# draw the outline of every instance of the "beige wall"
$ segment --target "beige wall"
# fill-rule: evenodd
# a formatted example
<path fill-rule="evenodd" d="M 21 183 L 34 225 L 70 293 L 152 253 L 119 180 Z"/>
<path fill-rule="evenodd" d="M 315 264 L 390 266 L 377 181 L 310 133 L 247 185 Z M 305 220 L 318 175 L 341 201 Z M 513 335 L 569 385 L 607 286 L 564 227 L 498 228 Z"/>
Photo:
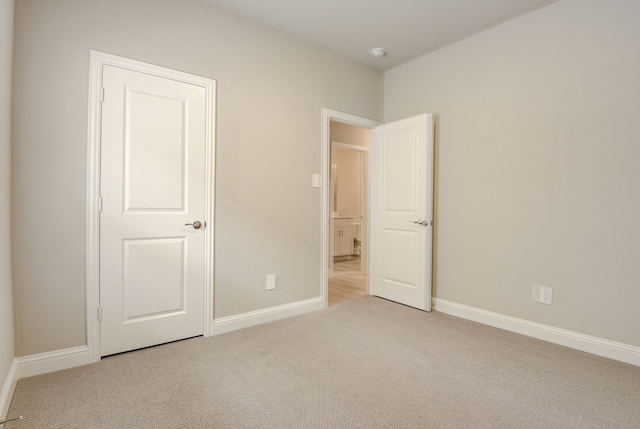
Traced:
<path fill-rule="evenodd" d="M 196 0 L 20 0 L 16 3 L 14 89 L 21 96 L 14 99 L 14 161 L 12 214 L 21 221 L 14 225 L 14 261 L 16 301 L 16 334 L 18 355 L 26 355 L 85 344 L 84 282 L 87 98 L 89 49 L 95 49 L 216 79 L 218 83 L 217 116 L 215 311 L 217 318 L 321 296 L 321 275 L 320 192 L 311 186 L 311 173 L 320 173 L 321 107 L 326 107 L 376 119 L 382 116 L 382 74 L 236 17 Z M 267 273 L 278 273 L 278 290 L 266 292 L 263 284 Z"/>
<path fill-rule="evenodd" d="M 423 112 L 434 112 L 437 119 L 437 231 L 435 293 L 438 298 L 640 347 L 640 167 L 640 78 L 640 2 L 624 0 L 563 0 L 385 73 L 385 122 Z M 532 284 L 553 287 L 553 306 L 547 306 L 531 301 Z"/>
<path fill-rule="evenodd" d="M 11 117 L 11 80 L 14 0 L 0 0 L 0 389 L 2 388 L 14 358 L 13 303 L 12 297 L 10 231 L 10 147 L 11 135 L 10 131 Z M 0 420 L 4 417 L 0 408 Z"/>

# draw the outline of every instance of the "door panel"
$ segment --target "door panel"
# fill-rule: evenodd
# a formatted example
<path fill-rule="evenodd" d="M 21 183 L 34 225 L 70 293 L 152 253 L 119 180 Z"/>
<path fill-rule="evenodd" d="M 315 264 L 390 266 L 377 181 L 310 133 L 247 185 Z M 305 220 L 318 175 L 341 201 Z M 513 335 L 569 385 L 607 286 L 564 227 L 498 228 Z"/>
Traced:
<path fill-rule="evenodd" d="M 381 278 L 388 282 L 391 282 L 399 286 L 414 288 L 416 287 L 416 280 L 414 267 L 416 263 L 415 257 L 417 249 L 416 243 L 417 239 L 415 232 L 391 230 L 383 230 L 381 247 L 387 256 L 383 261 Z"/>
<path fill-rule="evenodd" d="M 432 234 L 433 166 L 433 119 L 431 113 L 379 126 L 373 133 L 371 183 L 371 230 L 372 242 L 371 289 L 373 294 L 388 299 L 428 311 L 431 309 Z"/>
<path fill-rule="evenodd" d="M 102 308 L 101 335 L 101 356 L 204 334 L 204 231 L 185 224 L 204 220 L 204 194 L 206 119 L 206 93 L 203 87 L 122 68 L 105 65 L 103 72 L 104 101 L 102 107 L 101 168 L 100 259 L 100 304 Z"/>
<path fill-rule="evenodd" d="M 140 239 L 128 239 L 123 241 L 123 283 L 124 323 L 130 323 L 147 320 L 154 317 L 171 317 L 186 311 L 185 304 L 186 281 L 185 276 L 187 266 L 184 236 L 174 238 Z M 148 284 L 153 284 L 154 299 L 149 299 Z"/>
<path fill-rule="evenodd" d="M 124 114 L 127 119 L 126 127 L 124 165 L 125 210 L 157 210 L 184 211 L 185 207 L 186 174 L 185 151 L 187 143 L 185 116 L 188 99 L 168 98 L 163 93 L 146 93 L 130 88 L 126 88 L 126 101 Z M 157 118 L 164 118 L 160 122 Z"/>
<path fill-rule="evenodd" d="M 418 211 L 419 198 L 417 194 L 419 186 L 415 179 L 419 171 L 420 154 L 419 135 L 415 129 L 396 132 L 388 132 L 382 135 L 381 148 L 384 152 L 381 165 L 383 178 L 382 185 L 382 211 L 388 213 L 397 212 L 414 213 Z M 384 128 L 378 132 L 385 133 Z"/>

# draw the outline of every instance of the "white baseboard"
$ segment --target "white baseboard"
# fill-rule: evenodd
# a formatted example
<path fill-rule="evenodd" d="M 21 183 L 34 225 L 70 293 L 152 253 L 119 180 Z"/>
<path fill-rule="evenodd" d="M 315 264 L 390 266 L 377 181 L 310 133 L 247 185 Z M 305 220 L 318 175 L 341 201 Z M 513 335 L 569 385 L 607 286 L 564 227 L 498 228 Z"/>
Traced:
<path fill-rule="evenodd" d="M 16 385 L 17 381 L 17 364 L 16 359 L 14 359 L 8 373 L 2 386 L 2 390 L 0 392 L 0 422 L 6 418 Z M 1 427 L 4 425 L 0 425 L 0 429 Z"/>
<path fill-rule="evenodd" d="M 90 363 L 88 348 L 87 346 L 80 346 L 71 348 L 16 358 L 17 366 L 17 379 L 19 379 L 83 365 Z"/>
<path fill-rule="evenodd" d="M 640 366 L 640 347 L 630 345 L 574 332 L 500 314 L 440 299 L 434 297 L 433 302 L 436 311 L 484 324 L 549 342 L 638 366 Z"/>
<path fill-rule="evenodd" d="M 15 358 L 0 395 L 0 411 L 4 411 L 5 401 L 8 408 L 17 380 L 24 378 L 75 367 L 91 363 L 88 347 L 86 345 L 61 350 Z M 256 325 L 315 311 L 323 308 L 323 301 L 322 297 L 306 300 L 233 316 L 217 319 L 213 323 L 213 335 L 218 334 Z"/>
<path fill-rule="evenodd" d="M 312 312 L 323 309 L 323 299 L 320 297 L 312 299 L 305 300 L 246 313 L 215 319 L 212 326 L 212 333 L 215 335 L 274 321 L 294 316 Z"/>
<path fill-rule="evenodd" d="M 0 392 L 0 421 L 6 418 L 16 385 L 19 379 L 74 367 L 89 363 L 89 355 L 87 345 L 77 347 L 16 358 L 15 357 Z M 0 429 L 4 426 L 0 424 Z"/>

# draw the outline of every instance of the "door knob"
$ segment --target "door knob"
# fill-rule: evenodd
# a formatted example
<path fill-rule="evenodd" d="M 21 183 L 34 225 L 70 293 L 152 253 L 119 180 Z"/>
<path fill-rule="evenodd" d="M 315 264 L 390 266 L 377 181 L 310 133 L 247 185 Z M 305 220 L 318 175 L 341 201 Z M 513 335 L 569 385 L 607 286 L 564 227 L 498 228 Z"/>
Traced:
<path fill-rule="evenodd" d="M 425 226 L 425 227 L 429 225 L 429 221 L 425 220 L 421 220 L 423 221 L 411 221 L 412 223 L 420 225 Z"/>
<path fill-rule="evenodd" d="M 192 223 L 188 223 L 184 225 L 187 226 L 193 226 L 194 229 L 200 229 L 202 227 L 202 223 L 199 221 L 195 221 Z"/>

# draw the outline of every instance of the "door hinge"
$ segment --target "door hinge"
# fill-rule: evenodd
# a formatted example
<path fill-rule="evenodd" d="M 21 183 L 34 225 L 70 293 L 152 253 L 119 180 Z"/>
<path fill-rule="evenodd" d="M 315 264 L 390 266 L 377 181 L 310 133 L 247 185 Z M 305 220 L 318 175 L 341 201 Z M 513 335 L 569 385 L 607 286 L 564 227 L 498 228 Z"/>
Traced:
<path fill-rule="evenodd" d="M 98 197 L 98 203 L 97 201 L 98 211 L 101 212 L 103 208 L 103 201 L 102 197 Z"/>
<path fill-rule="evenodd" d="M 97 312 L 98 320 L 101 321 L 102 321 L 102 307 L 100 306 L 98 306 Z"/>
<path fill-rule="evenodd" d="M 104 101 L 104 96 L 105 92 L 104 88 L 101 88 L 100 91 L 100 103 L 103 103 Z"/>

